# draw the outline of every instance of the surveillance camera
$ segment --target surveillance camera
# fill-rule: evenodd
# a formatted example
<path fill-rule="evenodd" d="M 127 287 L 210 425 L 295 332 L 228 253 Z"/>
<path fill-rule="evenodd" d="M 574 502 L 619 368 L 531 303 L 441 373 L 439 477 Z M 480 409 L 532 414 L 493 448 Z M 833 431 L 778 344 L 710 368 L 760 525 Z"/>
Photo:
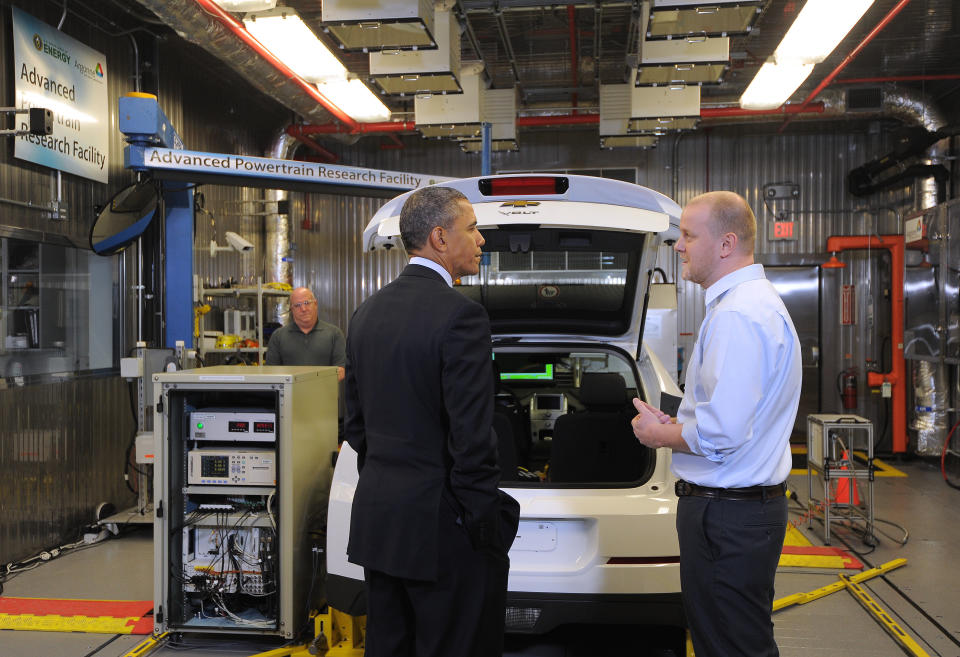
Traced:
<path fill-rule="evenodd" d="M 226 239 L 229 245 L 235 250 L 242 253 L 250 252 L 254 249 L 254 245 L 236 233 L 228 230 L 225 234 Z"/>

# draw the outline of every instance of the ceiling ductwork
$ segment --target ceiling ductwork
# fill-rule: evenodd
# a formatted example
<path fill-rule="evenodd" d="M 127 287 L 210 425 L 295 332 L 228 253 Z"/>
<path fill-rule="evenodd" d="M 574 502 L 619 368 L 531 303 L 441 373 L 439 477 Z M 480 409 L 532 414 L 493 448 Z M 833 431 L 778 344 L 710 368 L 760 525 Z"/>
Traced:
<path fill-rule="evenodd" d="M 432 50 L 370 52 L 369 71 L 374 82 L 386 95 L 401 95 L 458 93 L 462 91 L 458 78 L 461 62 L 461 50 L 459 26 L 451 12 L 437 9 L 434 22 L 437 48 Z"/>
<path fill-rule="evenodd" d="M 227 64 L 257 89 L 266 95 L 273 98 L 292 111 L 314 122 L 323 123 L 337 118 L 314 97 L 305 92 L 304 86 L 282 72 L 253 48 L 242 40 L 222 22 L 200 9 L 196 0 L 137 0 L 186 40 L 200 46 Z"/>
<path fill-rule="evenodd" d="M 438 45 L 434 35 L 434 4 L 432 0 L 368 0 L 361 2 L 354 0 L 322 0 L 321 11 L 324 31 L 331 35 L 341 48 L 349 51 L 358 50 L 365 52 L 427 48 L 434 48 Z"/>

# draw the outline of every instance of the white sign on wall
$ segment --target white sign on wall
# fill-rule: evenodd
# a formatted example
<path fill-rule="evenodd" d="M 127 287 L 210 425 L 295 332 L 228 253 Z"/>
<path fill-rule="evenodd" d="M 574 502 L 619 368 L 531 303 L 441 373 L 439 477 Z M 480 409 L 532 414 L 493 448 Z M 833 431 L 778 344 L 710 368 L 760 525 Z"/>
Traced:
<path fill-rule="evenodd" d="M 108 177 L 109 123 L 106 56 L 20 10 L 13 8 L 13 52 L 16 104 L 18 108 L 43 107 L 52 110 L 54 117 L 53 134 L 48 136 L 28 135 L 17 137 L 14 154 L 18 158 L 104 183 Z M 26 116 L 17 114 L 17 129 L 27 129 Z"/>

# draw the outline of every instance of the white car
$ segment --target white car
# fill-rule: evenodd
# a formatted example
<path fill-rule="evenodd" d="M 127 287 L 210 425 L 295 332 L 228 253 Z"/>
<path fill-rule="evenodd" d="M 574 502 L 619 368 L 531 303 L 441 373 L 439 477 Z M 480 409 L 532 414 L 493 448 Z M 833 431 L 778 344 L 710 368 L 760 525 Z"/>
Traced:
<path fill-rule="evenodd" d="M 657 407 L 663 393 L 682 394 L 657 357 L 641 346 L 647 291 L 661 241 L 676 238 L 681 208 L 664 195 L 635 184 L 578 175 L 531 174 L 486 176 L 439 183 L 462 191 L 472 203 L 486 244 L 480 274 L 459 280 L 458 290 L 487 307 L 492 326 L 494 369 L 498 379 L 494 428 L 500 441 L 501 487 L 521 503 L 520 529 L 510 552 L 507 621 L 508 632 L 544 633 L 561 624 L 604 622 L 683 626 L 680 598 L 679 550 L 675 524 L 677 503 L 669 449 L 651 450 L 636 442 L 628 421 L 636 414 L 630 400 L 636 395 Z M 358 477 L 355 452 L 344 442 L 336 465 L 328 509 L 327 550 L 327 600 L 331 606 L 355 615 L 365 613 L 362 568 L 347 561 L 346 550 L 352 501 Z M 382 206 L 364 231 L 364 247 L 369 250 L 399 246 L 399 215 L 406 193 Z"/>

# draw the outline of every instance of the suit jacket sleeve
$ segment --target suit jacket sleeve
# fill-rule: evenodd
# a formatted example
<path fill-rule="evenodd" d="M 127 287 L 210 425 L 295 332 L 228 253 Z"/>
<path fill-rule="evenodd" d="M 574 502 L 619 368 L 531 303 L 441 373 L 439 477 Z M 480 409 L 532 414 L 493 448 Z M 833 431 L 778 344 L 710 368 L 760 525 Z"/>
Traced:
<path fill-rule="evenodd" d="M 499 507 L 498 485 L 499 475 L 497 449 L 491 430 L 493 410 L 492 385 L 491 340 L 488 315 L 481 305 L 472 303 L 465 305 L 454 314 L 448 326 L 442 347 L 442 386 L 444 403 L 450 422 L 448 449 L 453 461 L 450 477 L 452 491 L 463 509 L 467 528 L 477 546 L 487 545 L 496 539 Z"/>
<path fill-rule="evenodd" d="M 366 438 L 364 421 L 354 367 L 349 356 L 349 339 L 348 341 L 345 359 L 345 369 L 344 390 L 346 410 L 344 425 L 344 438 L 358 454 L 358 471 L 362 470 L 366 449 Z"/>

